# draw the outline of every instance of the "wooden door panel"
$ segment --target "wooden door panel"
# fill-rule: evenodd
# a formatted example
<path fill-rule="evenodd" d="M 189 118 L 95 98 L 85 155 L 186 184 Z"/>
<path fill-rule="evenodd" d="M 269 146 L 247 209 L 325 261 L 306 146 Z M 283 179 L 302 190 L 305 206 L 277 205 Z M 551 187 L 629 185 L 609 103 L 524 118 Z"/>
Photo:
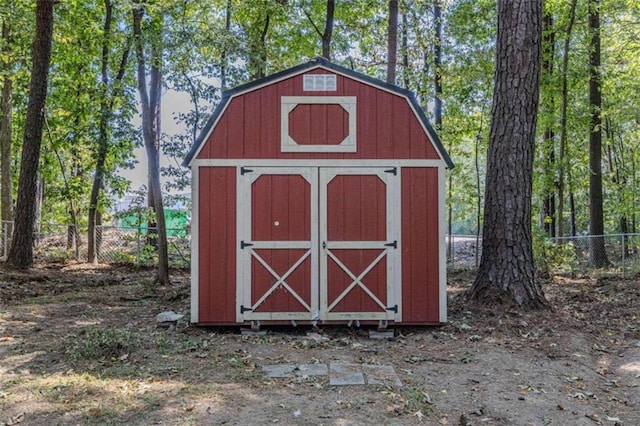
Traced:
<path fill-rule="evenodd" d="M 327 188 L 327 236 L 330 241 L 381 241 L 386 239 L 386 186 L 377 175 L 337 175 L 329 182 Z"/>
<path fill-rule="evenodd" d="M 398 256 L 397 215 L 395 209 L 399 203 L 392 203 L 399 184 L 396 169 L 368 168 L 327 168 L 320 171 L 320 237 L 323 246 L 321 252 L 321 311 L 328 320 L 345 319 L 373 319 L 382 320 L 400 318 L 395 296 L 400 292 L 397 274 Z"/>
<path fill-rule="evenodd" d="M 310 241 L 311 230 L 310 195 L 311 191 L 310 184 L 301 175 L 262 175 L 253 182 L 251 190 L 252 204 L 252 239 L 258 241 Z"/>

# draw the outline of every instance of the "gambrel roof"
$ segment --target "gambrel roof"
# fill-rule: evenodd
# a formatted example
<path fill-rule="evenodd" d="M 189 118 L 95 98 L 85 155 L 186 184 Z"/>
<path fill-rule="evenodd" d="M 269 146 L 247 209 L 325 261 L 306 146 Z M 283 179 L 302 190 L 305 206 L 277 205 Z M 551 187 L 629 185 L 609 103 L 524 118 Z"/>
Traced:
<path fill-rule="evenodd" d="M 447 168 L 452 168 L 453 164 L 448 154 L 444 148 L 437 134 L 431 125 L 415 96 L 411 91 L 335 64 L 324 58 L 319 57 L 313 60 L 237 87 L 224 92 L 220 102 L 205 126 L 183 162 L 183 166 L 190 166 L 202 148 L 206 144 L 209 137 L 227 108 L 232 99 L 247 93 L 315 69 L 323 69 L 399 96 L 406 99 L 421 125 L 428 138 L 432 143 L 441 160 L 445 162 Z"/>

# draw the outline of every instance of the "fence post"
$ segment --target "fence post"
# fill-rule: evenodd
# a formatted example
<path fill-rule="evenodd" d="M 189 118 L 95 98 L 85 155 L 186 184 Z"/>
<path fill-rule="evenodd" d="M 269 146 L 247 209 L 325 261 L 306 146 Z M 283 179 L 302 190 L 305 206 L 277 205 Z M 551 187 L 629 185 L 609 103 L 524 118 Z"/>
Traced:
<path fill-rule="evenodd" d="M 626 247 L 625 234 L 621 234 L 621 238 L 622 256 L 622 265 L 623 279 L 626 279 Z"/>
<path fill-rule="evenodd" d="M 4 221 L 6 222 L 3 222 L 3 257 L 6 259 L 8 255 L 8 222 Z"/>

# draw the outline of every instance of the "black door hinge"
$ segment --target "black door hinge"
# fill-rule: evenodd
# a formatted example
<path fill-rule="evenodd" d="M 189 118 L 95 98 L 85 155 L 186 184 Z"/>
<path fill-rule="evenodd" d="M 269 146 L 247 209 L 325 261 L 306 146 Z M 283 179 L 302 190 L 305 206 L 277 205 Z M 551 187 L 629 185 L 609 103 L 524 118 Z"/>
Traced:
<path fill-rule="evenodd" d="M 397 169 L 395 166 L 394 168 L 386 170 L 384 171 L 387 173 L 394 174 L 392 175 L 397 175 Z"/>
<path fill-rule="evenodd" d="M 251 169 L 245 167 L 241 167 L 240 171 L 241 173 L 241 175 L 243 175 L 247 173 L 250 173 L 254 171 L 255 170 Z"/>
<path fill-rule="evenodd" d="M 245 247 L 249 247 L 255 245 L 252 243 L 245 243 L 245 242 L 243 239 L 241 242 L 241 249 L 245 249 Z"/>
<path fill-rule="evenodd" d="M 240 308 L 240 313 L 243 314 L 246 312 L 252 311 L 254 309 L 250 308 L 247 308 L 243 306 L 245 305 L 241 305 Z"/>
<path fill-rule="evenodd" d="M 397 304 L 391 307 L 386 308 L 387 311 L 393 312 L 397 314 L 398 312 L 398 306 Z"/>
<path fill-rule="evenodd" d="M 395 240 L 391 243 L 384 244 L 385 247 L 391 247 L 395 249 L 397 249 L 397 240 Z"/>

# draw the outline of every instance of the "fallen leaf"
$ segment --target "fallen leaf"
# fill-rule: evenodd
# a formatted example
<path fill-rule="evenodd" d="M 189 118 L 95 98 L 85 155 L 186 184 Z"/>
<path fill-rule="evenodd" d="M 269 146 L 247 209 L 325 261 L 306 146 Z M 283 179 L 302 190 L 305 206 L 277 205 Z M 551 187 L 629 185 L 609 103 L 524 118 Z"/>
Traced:
<path fill-rule="evenodd" d="M 597 424 L 602 424 L 602 423 L 599 419 L 598 415 L 595 413 L 591 413 L 589 414 L 585 414 L 585 418 L 586 417 L 593 421 Z"/>
<path fill-rule="evenodd" d="M 185 406 L 184 410 L 187 412 L 190 412 L 194 410 L 195 406 L 196 405 L 191 404 L 186 406 Z"/>
<path fill-rule="evenodd" d="M 422 420 L 424 417 L 424 415 L 421 410 L 419 410 L 412 415 L 416 417 L 417 417 L 419 421 L 423 421 Z"/>
<path fill-rule="evenodd" d="M 14 416 L 10 419 L 8 421 L 6 424 L 8 426 L 12 426 L 23 422 L 25 418 L 25 413 L 20 413 Z"/>

